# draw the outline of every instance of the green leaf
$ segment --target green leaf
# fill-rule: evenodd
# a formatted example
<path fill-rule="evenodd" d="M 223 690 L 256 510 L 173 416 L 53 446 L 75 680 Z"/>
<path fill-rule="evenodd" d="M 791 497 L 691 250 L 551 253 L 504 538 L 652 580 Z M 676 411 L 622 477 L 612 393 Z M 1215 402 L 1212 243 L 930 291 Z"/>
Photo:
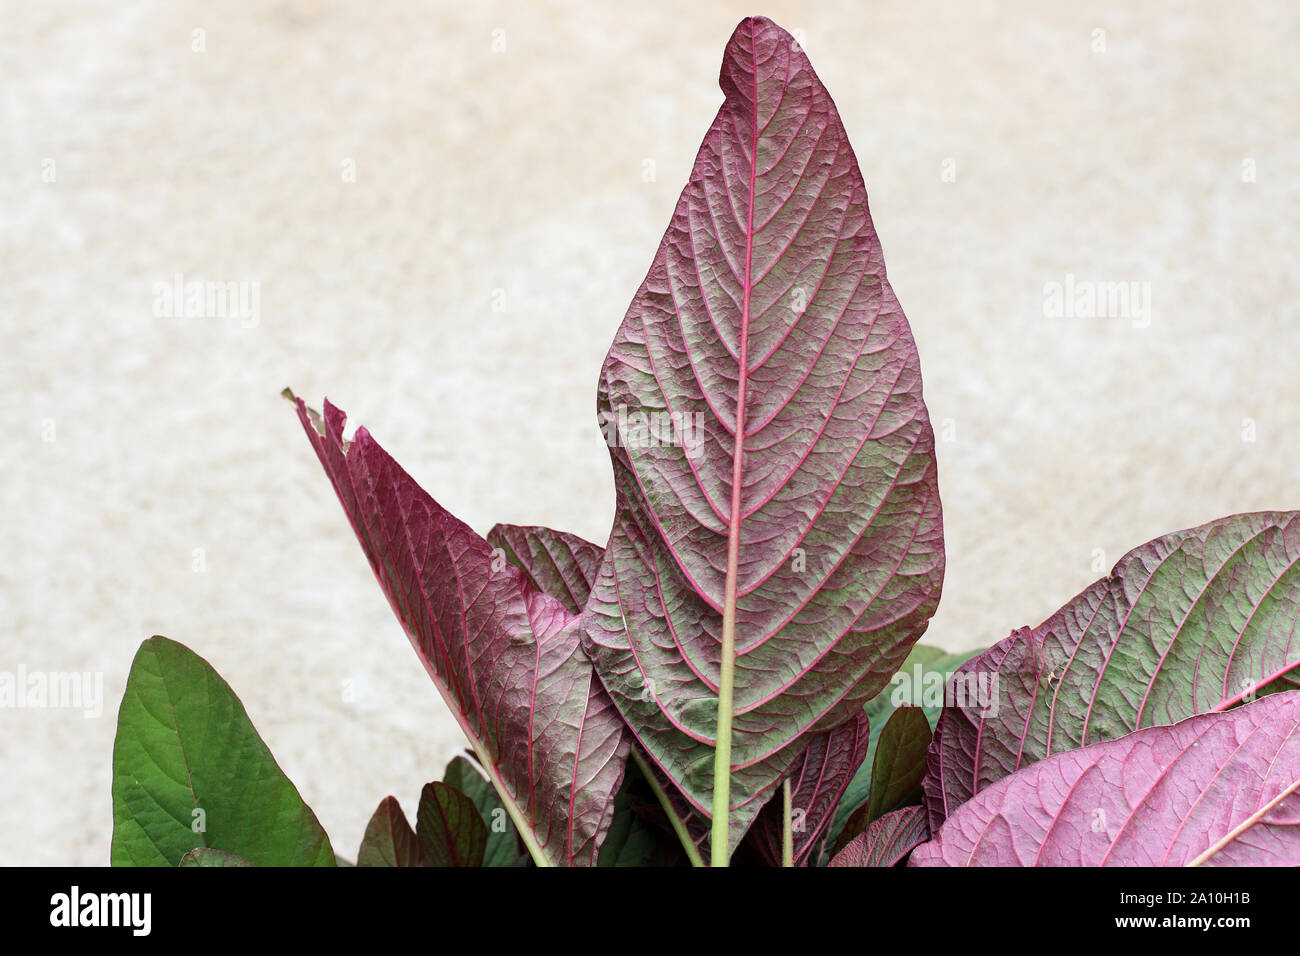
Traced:
<path fill-rule="evenodd" d="M 885 717 L 899 706 L 908 705 L 919 707 L 923 710 L 931 726 L 935 726 L 943 710 L 948 680 L 964 663 L 983 652 L 983 647 L 955 653 L 929 646 L 916 646 L 898 672 L 892 676 L 890 688 L 882 693 L 868 705 L 868 714 L 874 718 L 878 715 L 872 708 L 878 708 L 880 717 Z"/>
<path fill-rule="evenodd" d="M 158 636 L 143 642 L 133 662 L 119 714 L 113 757 L 112 789 L 114 818 L 111 859 L 114 866 L 177 866 L 188 852 L 201 847 L 237 854 L 256 866 L 335 866 L 335 856 L 325 831 L 258 735 L 236 694 L 206 661 L 181 644 Z"/>
<path fill-rule="evenodd" d="M 420 844 L 416 834 L 411 828 L 397 799 L 390 795 L 381 802 L 369 821 L 358 853 L 356 867 L 414 867 L 424 865 Z"/>
<path fill-rule="evenodd" d="M 529 860 L 521 845 L 517 830 L 494 787 L 469 759 L 458 755 L 448 765 L 444 774 L 444 782 L 467 796 L 475 805 L 488 833 L 483 865 L 489 867 L 506 867 L 526 865 Z"/>
<path fill-rule="evenodd" d="M 884 814 L 907 804 L 920 796 L 920 790 L 926 767 L 925 758 L 932 736 L 932 728 L 921 708 L 905 704 L 892 714 L 880 736 L 874 757 L 866 823 L 870 823 Z"/>
<path fill-rule="evenodd" d="M 479 867 L 483 865 L 488 836 L 488 831 L 473 801 L 458 790 L 444 783 L 435 781 L 424 786 L 417 813 L 417 833 L 426 864 L 435 867 Z"/>
<path fill-rule="evenodd" d="M 202 847 L 198 847 L 184 854 L 179 863 L 179 867 L 253 867 L 252 863 L 242 857 L 229 852 Z"/>

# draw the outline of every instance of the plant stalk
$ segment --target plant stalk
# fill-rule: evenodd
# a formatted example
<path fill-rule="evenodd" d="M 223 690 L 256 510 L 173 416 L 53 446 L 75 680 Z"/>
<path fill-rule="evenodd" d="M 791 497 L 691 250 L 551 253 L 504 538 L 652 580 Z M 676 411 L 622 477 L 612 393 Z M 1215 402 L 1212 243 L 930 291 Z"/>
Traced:
<path fill-rule="evenodd" d="M 1257 810 L 1186 865 L 1190 867 L 1199 867 L 1232 842 L 1294 793 L 1300 790 L 1300 780 L 1297 780 L 1262 807 Z"/>
<path fill-rule="evenodd" d="M 693 867 L 703 867 L 704 863 L 684 824 L 675 811 L 665 791 L 661 786 L 639 750 L 633 747 L 632 755 L 643 776 L 647 781 L 668 818 L 670 823 Z"/>
<path fill-rule="evenodd" d="M 717 734 L 713 788 L 713 807 L 711 837 L 711 865 L 715 867 L 729 866 L 729 821 L 732 725 L 734 693 L 735 639 L 735 579 L 729 574 L 727 585 L 729 599 L 724 606 L 721 670 L 719 686 Z"/>
<path fill-rule="evenodd" d="M 782 783 L 783 805 L 782 830 L 782 867 L 793 867 L 792 794 L 790 779 L 786 778 Z"/>
<path fill-rule="evenodd" d="M 484 750 L 477 738 L 466 729 L 466 733 L 480 763 L 510 816 L 536 867 L 550 867 L 552 864 L 543 851 L 515 799 L 509 792 L 495 770 L 495 766 Z"/>

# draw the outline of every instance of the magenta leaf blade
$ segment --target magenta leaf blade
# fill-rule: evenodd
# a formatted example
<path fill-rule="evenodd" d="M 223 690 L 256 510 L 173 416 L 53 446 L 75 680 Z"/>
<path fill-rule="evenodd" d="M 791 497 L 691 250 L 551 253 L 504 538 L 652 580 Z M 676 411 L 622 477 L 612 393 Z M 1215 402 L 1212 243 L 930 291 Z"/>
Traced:
<path fill-rule="evenodd" d="M 1152 726 L 1121 738 L 1054 754 L 992 784 L 953 812 L 931 840 L 913 852 L 909 865 L 1140 866 L 1228 865 L 1300 865 L 1300 703 L 1300 691 L 1274 694 L 1230 711 L 1198 715 L 1169 726 Z"/>
<path fill-rule="evenodd" d="M 938 602 L 944 563 L 933 435 L 922 396 L 919 360 L 910 329 L 888 281 L 861 174 L 834 104 L 792 36 L 763 17 L 742 21 L 726 48 L 720 79 L 725 101 L 707 134 L 658 252 L 616 335 L 600 375 L 597 405 L 614 464 L 618 503 L 615 524 L 583 617 L 584 644 L 612 698 L 647 752 L 700 812 L 710 816 L 724 609 L 728 579 L 736 583 L 736 642 L 730 803 L 742 831 L 805 748 L 801 737 L 844 725 L 883 686 L 923 631 Z M 732 532 L 738 536 L 738 558 L 729 557 Z"/>
<path fill-rule="evenodd" d="M 497 558 L 488 542 L 441 507 L 360 427 L 351 443 L 343 442 L 344 413 L 326 401 L 322 419 L 297 400 L 298 415 L 332 483 L 375 574 L 431 678 L 465 731 L 531 851 L 555 865 L 594 865 L 622 776 L 629 746 L 627 730 L 580 648 L 579 618 L 554 597 L 539 590 L 521 568 Z"/>
<path fill-rule="evenodd" d="M 1036 628 L 1022 628 L 957 669 L 950 681 L 949 694 L 956 702 L 943 711 L 926 760 L 925 799 L 934 831 L 954 809 L 992 783 L 1046 756 L 1154 726 L 1169 725 L 1197 714 L 1220 711 L 1279 690 L 1292 689 L 1300 664 L 1300 512 L 1265 512 L 1231 516 L 1155 539 L 1123 556 L 1110 575 L 1093 584 Z"/>
<path fill-rule="evenodd" d="M 929 836 L 926 814 L 921 806 L 907 806 L 883 815 L 875 820 L 862 832 L 849 841 L 832 859 L 828 865 L 832 867 L 890 867 L 898 865 L 914 849 L 925 842 Z"/>

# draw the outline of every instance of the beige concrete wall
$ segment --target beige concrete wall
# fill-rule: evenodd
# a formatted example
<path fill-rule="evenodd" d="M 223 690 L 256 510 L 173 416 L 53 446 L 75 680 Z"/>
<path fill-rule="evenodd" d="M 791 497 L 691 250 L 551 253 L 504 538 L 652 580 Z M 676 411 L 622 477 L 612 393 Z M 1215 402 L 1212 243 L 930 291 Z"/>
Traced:
<path fill-rule="evenodd" d="M 760 11 L 797 30 L 839 107 L 862 166 L 892 280 L 916 332 L 938 444 L 950 559 L 943 603 L 926 640 L 954 648 L 987 644 L 1044 617 L 1141 541 L 1230 512 L 1300 506 L 1296 224 L 1300 216 L 1300 116 L 1296 101 L 1300 9 L 1291 3 L 771 3 L 762 11 L 732 3 L 101 2 L 3 3 L 0 19 L 0 528 L 0 669 L 102 672 L 106 707 L 98 720 L 65 710 L 0 710 L 0 863 L 104 863 L 108 860 L 110 757 L 117 704 L 138 641 L 159 632 L 189 644 L 220 669 L 343 853 L 353 853 L 371 809 L 388 792 L 413 802 L 459 745 L 458 734 L 392 616 L 280 389 L 334 400 L 362 422 L 448 507 L 483 532 L 498 520 L 552 524 L 603 542 L 614 507 L 607 456 L 594 423 L 594 383 L 601 358 L 654 250 L 720 96 L 715 80 L 723 44 L 742 15 Z M 261 283 L 258 322 L 154 316 L 154 286 L 175 276 Z M 1150 321 L 1045 316 L 1044 284 L 1076 281 L 1150 283 Z"/>

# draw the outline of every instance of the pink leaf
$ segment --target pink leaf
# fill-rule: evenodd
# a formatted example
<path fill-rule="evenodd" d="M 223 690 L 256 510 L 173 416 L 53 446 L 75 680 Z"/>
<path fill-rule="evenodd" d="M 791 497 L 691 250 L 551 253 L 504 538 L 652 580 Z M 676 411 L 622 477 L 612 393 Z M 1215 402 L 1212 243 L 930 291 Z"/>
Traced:
<path fill-rule="evenodd" d="M 896 865 L 914 849 L 928 839 L 929 832 L 924 809 L 918 806 L 909 806 L 890 812 L 873 821 L 866 830 L 852 839 L 828 864 L 832 867 L 891 867 Z"/>
<path fill-rule="evenodd" d="M 1022 628 L 961 666 L 949 680 L 950 706 L 945 707 L 927 757 L 928 771 L 924 786 L 931 828 L 936 830 L 951 811 L 990 784 L 1050 754 L 1232 706 L 1278 690 L 1293 689 L 1300 666 L 1300 516 L 1295 512 L 1263 512 L 1230 516 L 1152 540 L 1123 556 L 1109 576 L 1096 582 L 1035 628 Z"/>
<path fill-rule="evenodd" d="M 1053 755 L 992 784 L 953 811 L 934 838 L 913 852 L 909 865 L 1002 865 L 1069 866 L 1300 865 L 1300 702 L 1300 691 L 1275 694 L 1227 712 L 1206 714 Z"/>

